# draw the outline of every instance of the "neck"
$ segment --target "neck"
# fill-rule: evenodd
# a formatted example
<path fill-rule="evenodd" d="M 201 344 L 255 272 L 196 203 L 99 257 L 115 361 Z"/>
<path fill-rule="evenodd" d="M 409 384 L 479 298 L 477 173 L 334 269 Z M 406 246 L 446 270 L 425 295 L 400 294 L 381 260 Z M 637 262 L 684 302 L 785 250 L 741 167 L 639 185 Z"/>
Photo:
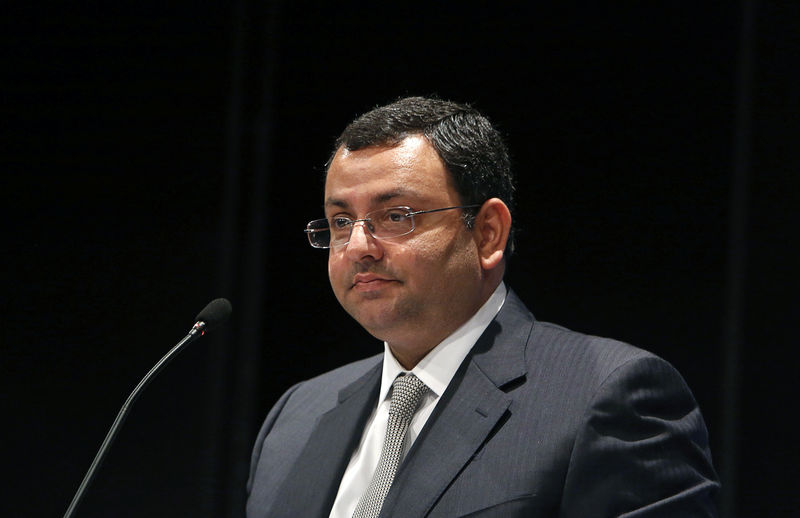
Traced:
<path fill-rule="evenodd" d="M 404 369 L 410 371 L 434 348 L 432 347 L 417 353 L 410 351 L 404 348 L 395 347 L 389 344 L 389 348 L 392 354 L 398 362 Z"/>
<path fill-rule="evenodd" d="M 438 333 L 432 335 L 420 336 L 421 326 L 414 327 L 408 335 L 403 337 L 397 336 L 386 341 L 393 356 L 404 369 L 411 370 L 429 353 L 438 345 L 471 319 L 489 299 L 500 284 L 500 280 L 483 293 L 474 306 L 464 313 L 462 317 L 454 324 L 446 328 L 437 328 Z"/>

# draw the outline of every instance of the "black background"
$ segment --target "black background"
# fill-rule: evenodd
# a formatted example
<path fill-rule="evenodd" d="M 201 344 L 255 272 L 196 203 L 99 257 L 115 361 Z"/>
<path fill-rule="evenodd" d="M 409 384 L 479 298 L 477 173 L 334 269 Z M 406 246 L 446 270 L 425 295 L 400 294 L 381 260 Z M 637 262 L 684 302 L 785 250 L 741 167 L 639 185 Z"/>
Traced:
<path fill-rule="evenodd" d="M 658 353 L 677 366 L 695 392 L 709 426 L 716 466 L 727 484 L 721 500 L 725 516 L 795 516 L 799 511 L 795 405 L 798 227 L 800 5 L 794 2 L 535 3 L 526 7 L 344 3 L 242 1 L 234 5 L 145 3 L 14 6 L 4 18 L 3 143 L 3 233 L 2 426 L 6 477 L 0 514 L 13 517 L 62 515 L 123 400 L 142 376 L 190 327 L 196 314 L 212 297 L 230 297 L 235 313 L 230 326 L 188 349 L 141 397 L 84 502 L 78 516 L 241 516 L 251 441 L 271 404 L 293 383 L 381 348 L 338 308 L 327 283 L 325 253 L 308 248 L 301 228 L 321 214 L 322 168 L 334 139 L 353 116 L 403 95 L 432 94 L 472 104 L 488 115 L 507 138 L 518 177 L 518 248 L 506 279 L 540 319 L 630 342 Z"/>

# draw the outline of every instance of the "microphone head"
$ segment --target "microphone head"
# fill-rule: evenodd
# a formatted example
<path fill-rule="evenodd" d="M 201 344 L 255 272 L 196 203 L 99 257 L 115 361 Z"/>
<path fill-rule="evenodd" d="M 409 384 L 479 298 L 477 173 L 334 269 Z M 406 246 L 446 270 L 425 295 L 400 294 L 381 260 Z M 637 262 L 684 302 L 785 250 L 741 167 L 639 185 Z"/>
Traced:
<path fill-rule="evenodd" d="M 226 298 L 217 298 L 209 303 L 197 316 L 195 319 L 196 322 L 205 322 L 205 330 L 210 330 L 224 323 L 229 317 L 232 311 L 231 303 Z"/>

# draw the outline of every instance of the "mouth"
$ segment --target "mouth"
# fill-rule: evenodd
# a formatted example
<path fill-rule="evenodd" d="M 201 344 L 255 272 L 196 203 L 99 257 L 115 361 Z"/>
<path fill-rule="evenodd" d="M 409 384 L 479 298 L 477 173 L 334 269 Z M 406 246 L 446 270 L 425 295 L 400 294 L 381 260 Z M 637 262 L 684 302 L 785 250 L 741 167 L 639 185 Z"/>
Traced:
<path fill-rule="evenodd" d="M 351 288 L 357 291 L 373 291 L 378 290 L 392 283 L 399 282 L 394 279 L 383 277 L 373 274 L 358 274 L 354 276 Z"/>

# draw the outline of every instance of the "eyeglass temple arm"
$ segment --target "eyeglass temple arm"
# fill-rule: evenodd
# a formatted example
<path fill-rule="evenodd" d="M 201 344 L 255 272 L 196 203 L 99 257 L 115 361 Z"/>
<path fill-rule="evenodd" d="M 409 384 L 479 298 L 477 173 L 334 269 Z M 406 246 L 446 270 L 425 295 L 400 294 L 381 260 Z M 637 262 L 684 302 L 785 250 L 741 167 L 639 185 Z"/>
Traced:
<path fill-rule="evenodd" d="M 405 215 L 412 216 L 421 214 L 438 212 L 447 210 L 458 209 L 464 209 L 482 207 L 478 204 L 472 204 L 474 205 L 458 206 L 447 207 L 441 208 L 428 210 L 414 211 Z"/>

